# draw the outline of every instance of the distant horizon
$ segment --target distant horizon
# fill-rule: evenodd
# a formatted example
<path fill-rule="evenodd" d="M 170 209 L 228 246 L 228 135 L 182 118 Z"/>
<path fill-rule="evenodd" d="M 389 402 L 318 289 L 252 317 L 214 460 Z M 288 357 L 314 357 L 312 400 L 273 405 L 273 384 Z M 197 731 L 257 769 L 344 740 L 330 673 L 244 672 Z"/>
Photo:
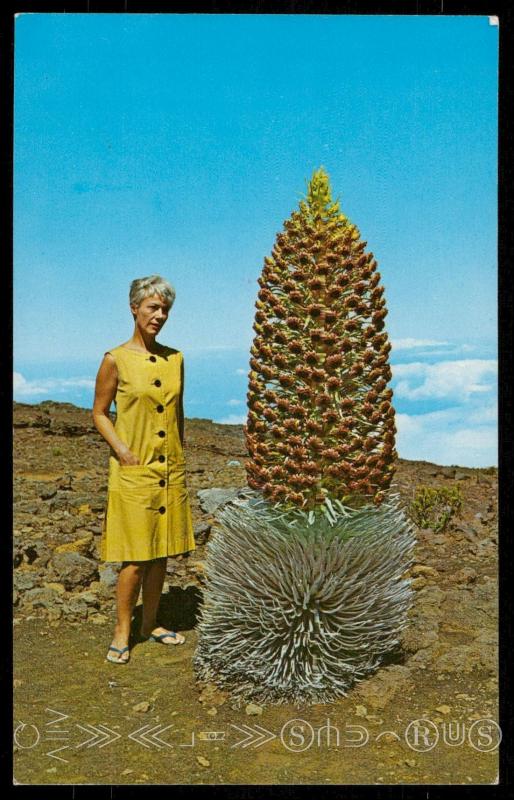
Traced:
<path fill-rule="evenodd" d="M 458 464 L 464 466 L 481 468 L 497 464 L 496 429 L 497 404 L 495 399 L 494 382 L 497 378 L 496 344 L 438 342 L 434 340 L 392 340 L 391 360 L 393 399 L 397 424 L 396 448 L 400 457 L 409 460 L 423 460 L 440 465 Z M 218 424 L 244 424 L 247 412 L 246 399 L 249 365 L 249 349 L 235 347 L 185 354 L 185 416 L 189 419 L 206 419 Z M 99 362 L 81 365 L 84 371 L 79 373 L 70 362 L 58 364 L 38 364 L 38 372 L 32 374 L 27 366 L 28 381 L 21 373 L 16 374 L 17 400 L 32 400 L 34 405 L 46 399 L 56 402 L 66 401 L 86 411 L 92 411 L 95 375 Z M 469 433 L 463 435 L 462 421 L 464 417 L 468 419 Z M 423 401 L 428 409 L 419 415 L 419 407 Z M 61 375 L 52 379 L 39 377 L 49 375 Z"/>
<path fill-rule="evenodd" d="M 424 459 L 418 458 L 409 458 L 399 455 L 397 460 L 402 461 L 425 463 L 444 468 L 448 467 L 455 468 L 485 470 L 493 469 L 497 470 L 498 466 L 493 464 L 482 466 L 470 466 L 455 463 L 451 464 L 442 464 Z M 91 408 L 77 405 L 68 401 L 61 401 L 49 399 L 31 403 L 17 401 L 13 401 L 14 405 L 28 406 L 33 407 L 49 404 L 58 406 L 63 405 L 70 405 L 79 410 L 91 412 Z M 207 417 L 189 416 L 186 413 L 185 419 L 190 421 L 209 422 L 215 425 L 219 425 L 237 427 L 242 427 L 243 423 L 217 422 Z M 186 459 L 187 457 L 187 442 L 186 444 Z"/>

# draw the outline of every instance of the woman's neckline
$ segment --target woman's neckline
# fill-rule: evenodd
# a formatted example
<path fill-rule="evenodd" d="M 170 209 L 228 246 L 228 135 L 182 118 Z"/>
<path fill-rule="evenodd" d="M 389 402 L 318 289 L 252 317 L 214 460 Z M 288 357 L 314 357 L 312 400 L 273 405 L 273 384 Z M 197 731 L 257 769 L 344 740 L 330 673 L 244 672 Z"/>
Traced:
<path fill-rule="evenodd" d="M 129 351 L 135 353 L 145 356 L 158 355 L 163 355 L 167 348 L 161 345 L 161 351 L 146 351 L 140 350 L 133 348 L 128 347 L 124 345 L 119 345 L 120 349 L 124 349 Z"/>

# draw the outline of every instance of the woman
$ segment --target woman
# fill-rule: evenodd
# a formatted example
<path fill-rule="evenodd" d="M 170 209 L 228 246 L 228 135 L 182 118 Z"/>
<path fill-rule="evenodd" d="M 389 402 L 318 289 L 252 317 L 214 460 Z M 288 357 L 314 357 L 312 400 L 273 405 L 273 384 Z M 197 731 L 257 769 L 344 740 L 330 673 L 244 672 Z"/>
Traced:
<path fill-rule="evenodd" d="M 102 561 L 122 562 L 117 585 L 117 621 L 106 659 L 120 665 L 129 661 L 129 638 L 132 614 L 142 585 L 143 610 L 140 634 L 143 638 L 169 645 L 186 641 L 182 635 L 157 625 L 156 617 L 166 570 L 167 557 L 195 549 L 191 512 L 185 478 L 183 394 L 183 357 L 181 351 L 156 343 L 156 336 L 166 321 L 176 294 L 171 285 L 157 274 L 131 282 L 129 300 L 134 320 L 134 333 L 128 341 L 106 352 L 97 374 L 93 416 L 95 426 L 110 446 L 108 496 L 100 550 Z M 116 405 L 116 421 L 114 426 L 108 416 L 113 399 Z"/>

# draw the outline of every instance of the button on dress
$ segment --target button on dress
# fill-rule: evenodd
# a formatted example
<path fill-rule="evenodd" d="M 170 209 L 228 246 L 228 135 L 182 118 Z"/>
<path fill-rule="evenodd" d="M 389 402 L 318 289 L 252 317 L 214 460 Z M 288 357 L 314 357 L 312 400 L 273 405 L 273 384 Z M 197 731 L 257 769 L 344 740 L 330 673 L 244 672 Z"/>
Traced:
<path fill-rule="evenodd" d="M 100 545 L 100 558 L 105 561 L 143 561 L 180 554 L 195 549 L 191 510 L 185 475 L 185 458 L 180 438 L 179 419 L 183 386 L 183 356 L 181 352 L 169 347 L 163 347 L 160 354 L 148 354 L 122 346 L 107 351 L 115 359 L 118 375 L 118 386 L 115 398 L 116 414 L 115 430 L 118 436 L 140 460 L 138 465 L 123 466 L 112 450 L 109 460 L 109 470 L 107 504 Z"/>

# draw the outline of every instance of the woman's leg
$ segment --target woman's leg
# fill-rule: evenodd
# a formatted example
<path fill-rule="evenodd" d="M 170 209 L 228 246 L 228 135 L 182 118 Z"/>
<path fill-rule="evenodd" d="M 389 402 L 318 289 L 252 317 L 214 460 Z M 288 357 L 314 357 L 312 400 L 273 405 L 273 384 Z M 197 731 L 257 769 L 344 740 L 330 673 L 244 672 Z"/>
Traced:
<path fill-rule="evenodd" d="M 142 616 L 141 631 L 143 635 L 147 636 L 156 628 L 156 619 L 166 571 L 166 564 L 167 560 L 165 557 L 152 560 L 146 563 L 143 577 L 142 588 L 143 607 Z"/>
<path fill-rule="evenodd" d="M 142 586 L 143 600 L 143 608 L 141 628 L 141 634 L 146 637 L 152 634 L 162 634 L 166 632 L 165 628 L 157 627 L 157 614 L 163 586 L 166 570 L 167 557 L 162 557 L 146 563 Z M 178 644 L 184 642 L 184 637 L 177 633 L 164 638 L 164 644 Z"/>
<path fill-rule="evenodd" d="M 118 578 L 116 594 L 117 621 L 115 626 L 112 644 L 116 648 L 121 649 L 128 645 L 133 610 L 137 602 L 143 578 L 145 562 L 123 562 Z M 128 651 L 122 654 L 118 654 L 118 660 L 127 661 L 129 657 Z M 116 651 L 110 651 L 111 657 L 116 657 Z"/>

